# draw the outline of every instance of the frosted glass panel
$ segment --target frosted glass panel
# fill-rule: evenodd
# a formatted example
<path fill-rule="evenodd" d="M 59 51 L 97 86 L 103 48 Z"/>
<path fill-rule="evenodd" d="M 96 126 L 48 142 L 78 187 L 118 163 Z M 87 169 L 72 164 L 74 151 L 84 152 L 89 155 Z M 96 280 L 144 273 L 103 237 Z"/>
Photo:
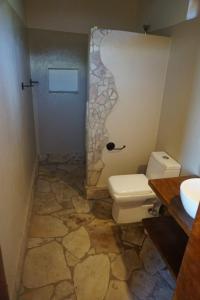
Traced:
<path fill-rule="evenodd" d="M 52 92 L 78 92 L 78 69 L 49 69 L 49 91 Z"/>

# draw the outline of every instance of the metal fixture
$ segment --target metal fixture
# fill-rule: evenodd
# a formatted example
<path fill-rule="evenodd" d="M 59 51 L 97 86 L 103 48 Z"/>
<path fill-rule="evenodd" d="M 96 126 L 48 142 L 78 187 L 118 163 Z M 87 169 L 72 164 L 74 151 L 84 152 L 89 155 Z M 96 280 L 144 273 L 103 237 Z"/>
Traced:
<path fill-rule="evenodd" d="M 113 142 L 109 142 L 106 146 L 109 151 L 117 150 L 115 151 L 120 150 L 122 150 L 127 147 L 124 145 L 122 147 L 116 148 L 114 143 Z"/>
<path fill-rule="evenodd" d="M 29 84 L 25 84 L 23 81 L 21 84 L 22 90 L 26 89 L 24 88 L 29 88 L 33 87 L 37 84 L 39 84 L 39 82 L 37 81 L 33 81 L 31 78 L 29 81 Z"/>
<path fill-rule="evenodd" d="M 35 81 L 31 79 L 30 80 L 30 85 L 35 86 L 33 85 L 39 84 L 39 81 Z"/>
<path fill-rule="evenodd" d="M 148 24 L 144 24 L 143 27 L 145 34 L 147 34 L 151 26 Z"/>

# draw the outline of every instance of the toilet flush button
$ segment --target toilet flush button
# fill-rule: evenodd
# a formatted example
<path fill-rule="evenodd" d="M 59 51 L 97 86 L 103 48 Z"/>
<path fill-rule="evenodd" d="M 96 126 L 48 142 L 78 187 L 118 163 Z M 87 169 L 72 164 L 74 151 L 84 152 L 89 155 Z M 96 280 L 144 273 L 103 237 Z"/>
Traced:
<path fill-rule="evenodd" d="M 169 157 L 165 155 L 161 157 L 164 159 L 169 159 Z"/>

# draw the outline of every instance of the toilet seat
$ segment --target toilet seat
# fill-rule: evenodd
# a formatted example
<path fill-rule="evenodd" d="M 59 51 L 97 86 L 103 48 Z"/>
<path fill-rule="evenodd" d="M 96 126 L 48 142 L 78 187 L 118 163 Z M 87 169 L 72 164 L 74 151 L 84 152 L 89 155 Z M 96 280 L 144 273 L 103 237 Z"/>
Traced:
<path fill-rule="evenodd" d="M 111 176 L 108 181 L 108 185 L 110 193 L 117 202 L 136 201 L 141 199 L 142 200 L 154 197 L 156 196 L 148 184 L 148 178 L 143 174 L 131 174 L 129 175 L 125 175 Z"/>

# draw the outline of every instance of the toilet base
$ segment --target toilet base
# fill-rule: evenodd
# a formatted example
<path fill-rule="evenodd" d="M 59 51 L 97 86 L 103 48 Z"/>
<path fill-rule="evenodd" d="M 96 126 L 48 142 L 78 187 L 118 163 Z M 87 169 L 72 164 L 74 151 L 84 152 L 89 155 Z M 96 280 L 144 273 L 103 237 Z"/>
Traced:
<path fill-rule="evenodd" d="M 132 207 L 120 207 L 115 201 L 113 204 L 112 211 L 112 215 L 116 223 L 122 224 L 127 223 L 135 223 L 140 222 L 143 220 L 141 219 L 153 217 L 156 215 L 152 215 L 150 211 L 153 208 L 154 204 L 139 205 L 141 206 L 130 208 Z"/>

